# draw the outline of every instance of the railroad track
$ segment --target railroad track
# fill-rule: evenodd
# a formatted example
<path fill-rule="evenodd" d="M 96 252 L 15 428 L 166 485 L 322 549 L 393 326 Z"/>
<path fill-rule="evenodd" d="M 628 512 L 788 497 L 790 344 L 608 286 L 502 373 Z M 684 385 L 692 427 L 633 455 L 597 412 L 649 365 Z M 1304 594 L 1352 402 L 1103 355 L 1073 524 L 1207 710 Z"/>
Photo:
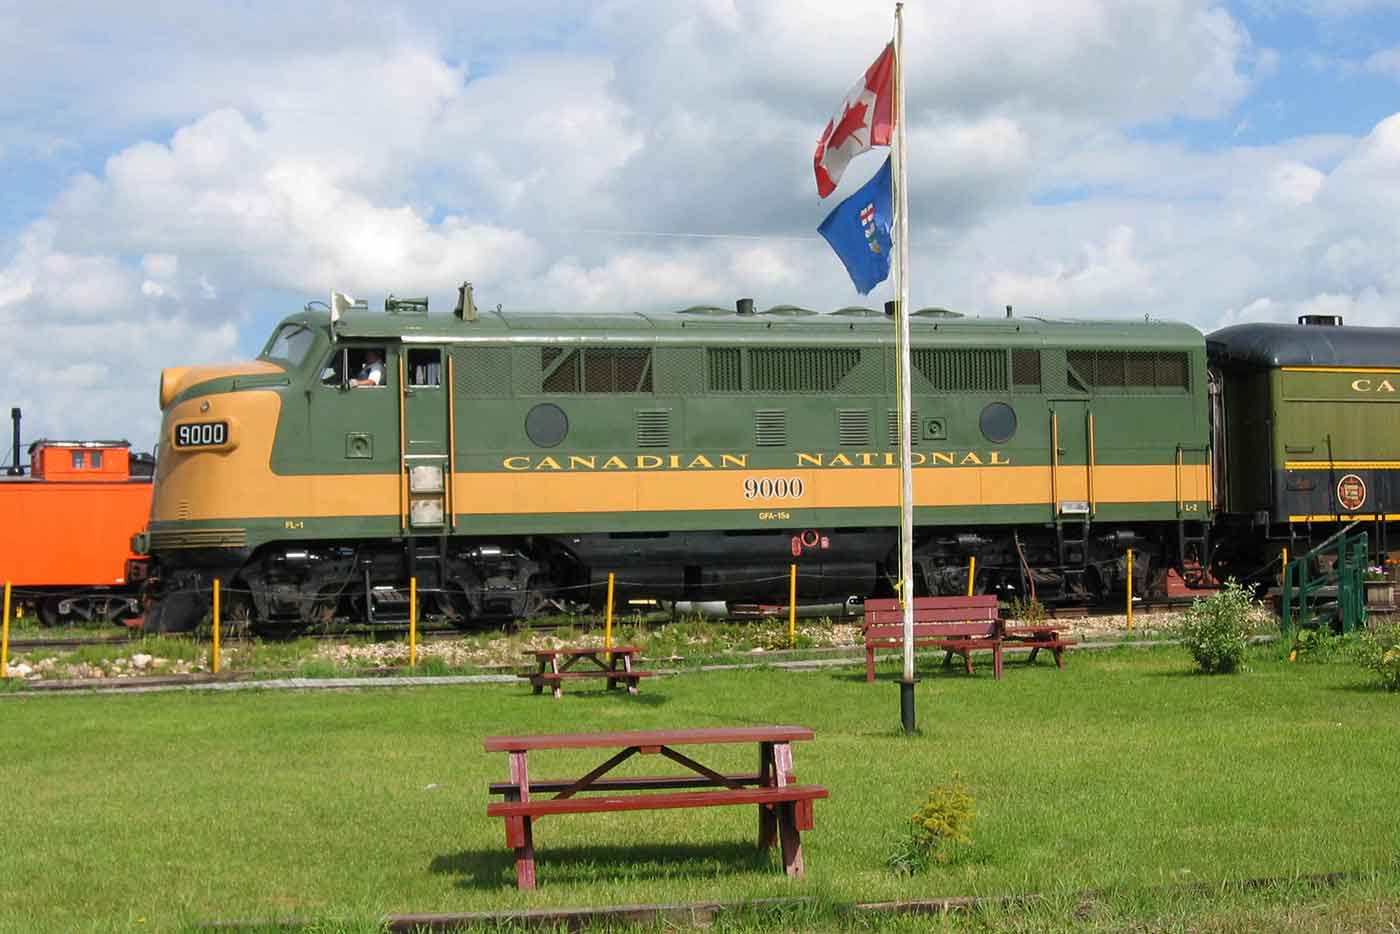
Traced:
<path fill-rule="evenodd" d="M 42 649 L 76 648 L 93 645 L 119 645 L 132 641 L 132 637 L 127 635 L 100 636 L 92 635 L 90 636 L 49 636 L 33 638 L 12 638 L 9 643 L 11 651 L 32 651 Z"/>
<path fill-rule="evenodd" d="M 141 640 L 140 630 L 124 634 L 49 635 L 34 637 L 11 638 L 10 643 L 12 653 L 49 649 L 73 649 L 89 646 L 118 645 Z M 408 633 L 408 626 L 386 625 L 371 628 L 352 626 L 333 632 L 301 633 L 298 637 L 330 642 L 339 640 L 368 639 L 379 641 L 405 640 Z M 1124 608 L 1120 603 L 1104 605 L 1093 605 L 1046 607 L 1046 617 L 1056 619 L 1075 619 L 1106 615 L 1122 615 Z M 1193 597 L 1157 599 L 1134 604 L 1134 613 L 1146 614 L 1179 610 L 1189 605 Z M 435 626 L 418 629 L 419 641 L 430 642 L 462 638 L 469 634 L 455 628 Z M 531 632 L 548 632 L 565 626 L 594 628 L 591 621 L 569 620 L 551 624 L 537 624 L 526 628 Z M 725 618 L 715 617 L 715 622 L 753 622 L 764 617 L 743 613 Z M 222 639 L 225 644 L 238 644 L 250 640 L 247 636 L 231 633 L 226 629 Z M 860 617 L 832 616 L 835 622 L 851 621 Z M 785 612 L 777 612 L 771 618 L 786 617 Z M 182 634 L 171 634 L 165 638 L 183 638 Z"/>

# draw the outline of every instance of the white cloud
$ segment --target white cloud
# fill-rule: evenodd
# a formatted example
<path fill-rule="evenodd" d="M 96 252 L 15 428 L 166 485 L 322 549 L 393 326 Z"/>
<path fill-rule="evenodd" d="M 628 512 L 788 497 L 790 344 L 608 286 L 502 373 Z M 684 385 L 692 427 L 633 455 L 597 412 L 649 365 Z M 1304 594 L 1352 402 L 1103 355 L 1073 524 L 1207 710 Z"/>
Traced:
<path fill-rule="evenodd" d="M 363 296 L 430 292 L 438 308 L 469 278 L 482 304 L 537 309 L 657 309 L 754 296 L 761 308 L 784 301 L 820 309 L 882 302 L 889 287 L 861 299 L 813 229 L 834 203 L 816 200 L 809 166 L 818 129 L 891 33 L 890 6 L 881 0 L 819 5 L 796 0 L 614 0 L 598 5 L 349 7 L 315 2 L 284 11 L 269 36 L 270 0 L 247 7 L 173 8 L 130 25 L 94 14 L 107 31 L 101 48 L 66 15 L 34 12 L 0 40 L 0 83 L 16 89 L 0 106 L 0 141 L 7 168 L 30 165 L 42 146 L 82 146 L 84 167 L 46 208 L 0 239 L 0 338 L 37 348 L 11 375 L 37 418 L 73 433 L 104 434 L 116 418 L 134 435 L 154 433 L 154 383 L 160 366 L 210 361 L 250 346 L 272 309 L 254 305 L 254 295 L 323 296 L 331 286 Z M 1268 146 L 1193 147 L 1170 129 L 1179 120 L 1242 124 L 1253 80 L 1278 70 L 1278 52 L 1258 46 L 1224 5 L 1206 0 L 1066 0 L 1055 5 L 1009 0 L 988 16 L 985 5 L 958 0 L 940 7 L 906 6 L 913 302 L 995 314 L 1008 302 L 1022 314 L 1173 316 L 1209 329 L 1227 320 L 1288 320 L 1302 308 L 1342 306 L 1349 320 L 1393 321 L 1400 226 L 1400 115 L 1363 137 L 1304 135 Z M 850 170 L 858 183 L 885 157 L 880 151 Z M 183 33 L 186 41 L 157 56 L 165 36 Z"/>

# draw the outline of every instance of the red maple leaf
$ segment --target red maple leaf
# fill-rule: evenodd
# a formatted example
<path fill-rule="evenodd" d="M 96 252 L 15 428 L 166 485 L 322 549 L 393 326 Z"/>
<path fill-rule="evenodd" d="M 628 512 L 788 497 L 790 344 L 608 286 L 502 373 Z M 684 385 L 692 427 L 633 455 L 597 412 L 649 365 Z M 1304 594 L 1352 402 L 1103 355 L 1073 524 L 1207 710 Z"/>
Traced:
<path fill-rule="evenodd" d="M 845 109 L 840 121 L 836 126 L 831 134 L 828 144 L 828 148 L 839 148 L 851 137 L 857 132 L 866 129 L 866 116 L 867 106 L 863 100 Z"/>

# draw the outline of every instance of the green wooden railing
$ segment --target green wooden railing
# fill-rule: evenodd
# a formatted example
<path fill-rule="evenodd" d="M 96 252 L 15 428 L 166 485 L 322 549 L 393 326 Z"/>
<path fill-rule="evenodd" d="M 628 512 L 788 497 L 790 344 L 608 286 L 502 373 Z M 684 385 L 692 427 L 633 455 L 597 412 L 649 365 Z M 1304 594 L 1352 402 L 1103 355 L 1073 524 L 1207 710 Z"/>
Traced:
<path fill-rule="evenodd" d="M 1349 534 L 1361 521 L 1355 521 L 1311 550 L 1291 561 L 1284 570 L 1281 621 L 1285 636 L 1291 636 L 1296 629 L 1326 625 L 1337 633 L 1349 633 L 1365 625 L 1367 615 L 1364 579 L 1369 560 L 1368 539 L 1366 532 Z"/>

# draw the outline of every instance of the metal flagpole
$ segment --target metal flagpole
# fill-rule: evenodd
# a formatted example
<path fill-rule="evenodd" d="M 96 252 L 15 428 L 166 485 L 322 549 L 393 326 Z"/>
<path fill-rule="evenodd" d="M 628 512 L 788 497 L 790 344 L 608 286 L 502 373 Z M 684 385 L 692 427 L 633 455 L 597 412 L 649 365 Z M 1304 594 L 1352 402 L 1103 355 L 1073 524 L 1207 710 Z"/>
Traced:
<path fill-rule="evenodd" d="M 900 509 L 900 596 L 903 627 L 903 677 L 901 683 L 901 721 L 905 734 L 912 734 L 916 729 L 914 691 L 913 622 L 914 581 L 913 570 L 913 504 L 910 348 L 910 332 L 908 314 L 909 279 L 908 272 L 908 213 L 905 162 L 905 97 L 902 73 L 902 3 L 897 3 L 895 11 L 895 143 L 893 151 L 894 177 L 896 190 L 894 259 L 897 297 L 895 312 L 897 339 L 899 393 L 897 411 L 899 421 Z"/>

